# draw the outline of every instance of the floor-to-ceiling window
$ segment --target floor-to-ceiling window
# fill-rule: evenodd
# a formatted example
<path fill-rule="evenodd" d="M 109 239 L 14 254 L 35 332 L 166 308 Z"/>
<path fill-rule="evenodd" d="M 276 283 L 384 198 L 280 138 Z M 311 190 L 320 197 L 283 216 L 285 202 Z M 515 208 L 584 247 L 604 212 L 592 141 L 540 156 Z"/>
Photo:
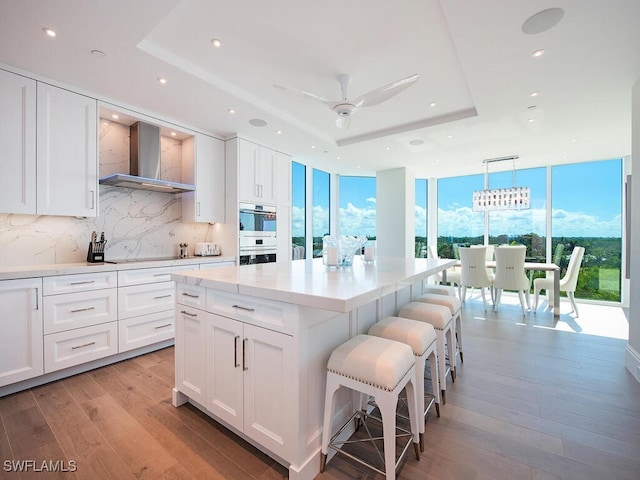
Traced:
<path fill-rule="evenodd" d="M 613 301 L 621 301 L 622 212 L 622 159 L 574 164 L 562 165 L 552 167 L 552 248 L 554 252 L 559 244 L 561 253 L 558 257 L 563 275 L 574 246 L 584 246 L 585 250 L 575 294 L 576 298 Z"/>
<path fill-rule="evenodd" d="M 358 236 L 362 235 L 366 236 L 370 239 L 376 239 L 376 177 L 340 176 L 339 183 L 339 229 L 341 235 L 345 235 Z"/>
<path fill-rule="evenodd" d="M 484 212 L 474 212 L 472 206 L 473 191 L 484 189 L 484 175 L 474 175 L 439 179 L 437 184 L 438 192 L 438 255 L 442 258 L 457 258 L 457 247 L 461 245 L 484 244 Z"/>
<path fill-rule="evenodd" d="M 330 233 L 330 174 L 321 170 L 313 169 L 313 174 L 312 225 L 313 251 L 313 257 L 322 257 L 322 238 Z"/>
<path fill-rule="evenodd" d="M 428 236 L 427 223 L 427 179 L 415 179 L 415 256 L 418 258 L 427 258 L 427 240 Z"/>
<path fill-rule="evenodd" d="M 306 242 L 306 166 L 294 161 L 292 164 L 292 185 L 291 226 L 292 244 L 294 252 L 293 259 L 305 258 L 304 250 Z"/>

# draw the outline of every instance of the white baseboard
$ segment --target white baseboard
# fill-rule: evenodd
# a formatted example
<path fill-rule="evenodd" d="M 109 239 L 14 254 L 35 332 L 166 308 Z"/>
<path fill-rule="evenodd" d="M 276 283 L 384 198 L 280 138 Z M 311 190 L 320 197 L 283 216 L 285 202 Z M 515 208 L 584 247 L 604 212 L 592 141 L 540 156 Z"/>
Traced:
<path fill-rule="evenodd" d="M 628 343 L 625 350 L 625 366 L 638 382 L 640 383 L 640 353 L 633 348 Z"/>

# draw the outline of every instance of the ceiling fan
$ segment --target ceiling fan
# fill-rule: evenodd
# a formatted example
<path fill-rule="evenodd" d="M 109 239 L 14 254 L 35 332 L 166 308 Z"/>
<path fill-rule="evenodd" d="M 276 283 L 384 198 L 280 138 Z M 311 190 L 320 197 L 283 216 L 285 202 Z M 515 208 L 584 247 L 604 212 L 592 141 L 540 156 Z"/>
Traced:
<path fill-rule="evenodd" d="M 419 75 L 415 74 L 391 83 L 373 90 L 349 101 L 347 93 L 351 78 L 349 75 L 344 74 L 337 77 L 341 90 L 341 100 L 332 101 L 312 93 L 290 87 L 286 87 L 275 85 L 276 87 L 293 92 L 318 101 L 326 105 L 339 116 L 336 120 L 337 128 L 348 129 L 350 125 L 352 115 L 361 107 L 375 106 L 391 98 L 406 89 L 419 79 Z"/>

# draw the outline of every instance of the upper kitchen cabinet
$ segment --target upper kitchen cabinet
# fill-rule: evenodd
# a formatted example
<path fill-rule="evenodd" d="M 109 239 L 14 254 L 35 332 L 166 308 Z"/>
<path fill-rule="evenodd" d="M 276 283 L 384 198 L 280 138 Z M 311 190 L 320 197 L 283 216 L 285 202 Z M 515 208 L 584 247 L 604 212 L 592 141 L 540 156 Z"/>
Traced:
<path fill-rule="evenodd" d="M 197 189 L 193 192 L 182 193 L 182 219 L 186 222 L 201 222 L 216 223 L 225 221 L 225 145 L 223 141 L 197 132 L 194 136 L 182 141 L 182 181 L 188 183 L 195 184 Z"/>
<path fill-rule="evenodd" d="M 0 70 L 0 162 L 2 170 L 0 177 L 0 212 L 28 214 L 36 213 L 36 81 L 23 76 Z"/>
<path fill-rule="evenodd" d="M 37 214 L 90 217 L 97 217 L 98 160 L 97 149 L 97 100 L 43 83 L 37 82 Z"/>
<path fill-rule="evenodd" d="M 277 152 L 270 149 L 253 143 L 240 138 L 238 158 L 239 162 L 238 178 L 239 200 L 256 204 L 269 204 L 274 205 L 277 203 L 276 194 L 276 180 Z"/>

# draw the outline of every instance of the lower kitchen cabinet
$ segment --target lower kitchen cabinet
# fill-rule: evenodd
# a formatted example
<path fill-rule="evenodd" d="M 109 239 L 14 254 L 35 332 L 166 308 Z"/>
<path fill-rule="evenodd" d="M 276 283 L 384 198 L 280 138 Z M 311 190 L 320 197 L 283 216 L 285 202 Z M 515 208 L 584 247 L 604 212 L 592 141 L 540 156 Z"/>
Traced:
<path fill-rule="evenodd" d="M 219 315 L 178 304 L 176 317 L 178 322 L 176 334 L 176 385 L 181 392 L 202 405 L 213 415 L 279 456 L 286 457 L 295 440 L 288 417 L 293 410 L 292 398 L 286 393 L 294 390 L 294 378 L 288 373 L 293 360 L 293 337 L 288 335 Z"/>
<path fill-rule="evenodd" d="M 118 338 L 119 352 L 124 352 L 174 338 L 174 309 L 120 320 L 118 327 Z"/>
<path fill-rule="evenodd" d="M 32 378 L 43 374 L 43 333 L 42 282 L 40 278 L 25 279 L 0 281 L 0 326 L 2 333 L 0 337 L 0 387 L 16 382 Z"/>
<path fill-rule="evenodd" d="M 44 336 L 44 352 L 45 374 L 112 355 L 118 354 L 117 322 L 111 322 L 52 334 Z"/>

